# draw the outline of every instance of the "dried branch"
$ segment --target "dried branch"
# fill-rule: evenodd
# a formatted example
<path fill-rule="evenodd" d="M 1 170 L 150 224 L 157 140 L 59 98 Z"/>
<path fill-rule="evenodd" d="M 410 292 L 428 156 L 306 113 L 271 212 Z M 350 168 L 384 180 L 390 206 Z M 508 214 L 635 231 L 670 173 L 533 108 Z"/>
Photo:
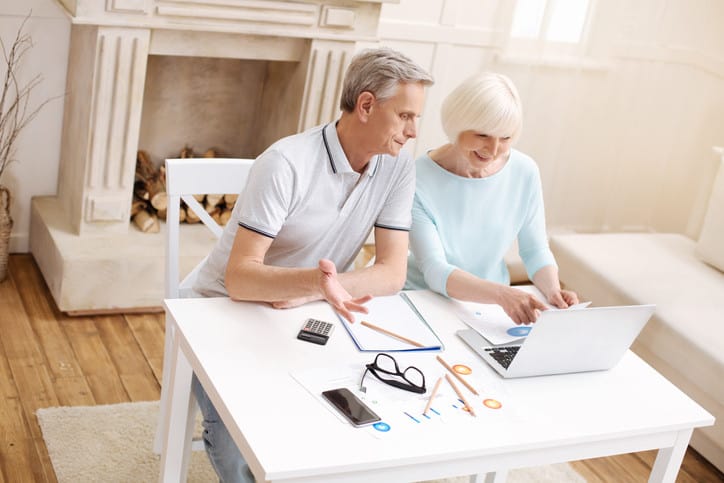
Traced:
<path fill-rule="evenodd" d="M 23 20 L 18 30 L 9 51 L 0 37 L 0 44 L 6 69 L 0 95 L 0 180 L 7 165 L 15 160 L 15 144 L 20 133 L 37 115 L 46 104 L 55 98 L 47 99 L 35 108 L 30 109 L 30 97 L 32 91 L 42 80 L 41 75 L 37 75 L 26 83 L 21 85 L 17 78 L 17 73 L 25 55 L 33 45 L 31 37 L 23 32 L 25 26 L 32 12 Z"/>

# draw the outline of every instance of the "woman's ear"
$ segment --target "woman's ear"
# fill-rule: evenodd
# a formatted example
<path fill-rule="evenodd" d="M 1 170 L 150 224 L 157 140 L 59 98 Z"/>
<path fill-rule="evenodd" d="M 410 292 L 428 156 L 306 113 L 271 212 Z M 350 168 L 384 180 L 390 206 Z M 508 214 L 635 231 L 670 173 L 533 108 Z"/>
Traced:
<path fill-rule="evenodd" d="M 358 96 L 356 105 L 356 109 L 357 114 L 362 122 L 366 122 L 370 115 L 373 109 L 375 102 L 376 98 L 372 93 L 368 91 L 364 91 Z"/>

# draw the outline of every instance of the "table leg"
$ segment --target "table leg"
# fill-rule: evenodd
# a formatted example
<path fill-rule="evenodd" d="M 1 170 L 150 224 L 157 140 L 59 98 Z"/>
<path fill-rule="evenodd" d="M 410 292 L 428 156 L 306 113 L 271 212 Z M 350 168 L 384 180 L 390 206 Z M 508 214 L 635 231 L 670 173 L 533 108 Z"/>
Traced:
<path fill-rule="evenodd" d="M 674 483 L 682 462 L 692 434 L 693 429 L 679 431 L 673 446 L 659 449 L 649 478 L 649 482 Z"/>
<path fill-rule="evenodd" d="M 171 364 L 168 405 L 165 412 L 167 419 L 165 426 L 166 432 L 164 436 L 161 461 L 160 482 L 182 482 L 186 480 L 190 454 L 196 404 L 191 388 L 191 384 L 193 372 L 190 364 L 180 348 L 178 331 L 177 330 L 173 340 Z"/>
<path fill-rule="evenodd" d="M 499 470 L 495 472 L 491 472 L 483 474 L 471 475 L 470 478 L 470 483 L 502 483 L 506 482 L 508 470 Z"/>

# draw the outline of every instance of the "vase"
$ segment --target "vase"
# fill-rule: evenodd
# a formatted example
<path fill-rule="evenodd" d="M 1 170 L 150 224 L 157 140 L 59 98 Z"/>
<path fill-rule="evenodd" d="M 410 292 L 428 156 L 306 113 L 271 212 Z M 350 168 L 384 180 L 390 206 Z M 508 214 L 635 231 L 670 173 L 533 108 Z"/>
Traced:
<path fill-rule="evenodd" d="M 7 277 L 9 252 L 9 245 L 10 235 L 13 225 L 13 221 L 10 212 L 11 195 L 8 189 L 1 185 L 0 186 L 0 282 L 4 281 Z"/>

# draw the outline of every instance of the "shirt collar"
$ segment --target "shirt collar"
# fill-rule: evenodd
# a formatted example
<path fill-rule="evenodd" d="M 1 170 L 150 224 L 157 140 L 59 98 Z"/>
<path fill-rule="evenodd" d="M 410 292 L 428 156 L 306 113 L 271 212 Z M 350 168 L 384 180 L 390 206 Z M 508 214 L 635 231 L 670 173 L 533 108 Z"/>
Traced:
<path fill-rule="evenodd" d="M 336 129 L 336 122 L 327 124 L 322 130 L 323 143 L 327 154 L 332 172 L 336 174 L 341 173 L 352 173 L 354 172 L 342 148 Z M 375 155 L 369 162 L 366 172 L 371 177 L 376 173 L 378 164 L 381 159 L 381 155 Z"/>

